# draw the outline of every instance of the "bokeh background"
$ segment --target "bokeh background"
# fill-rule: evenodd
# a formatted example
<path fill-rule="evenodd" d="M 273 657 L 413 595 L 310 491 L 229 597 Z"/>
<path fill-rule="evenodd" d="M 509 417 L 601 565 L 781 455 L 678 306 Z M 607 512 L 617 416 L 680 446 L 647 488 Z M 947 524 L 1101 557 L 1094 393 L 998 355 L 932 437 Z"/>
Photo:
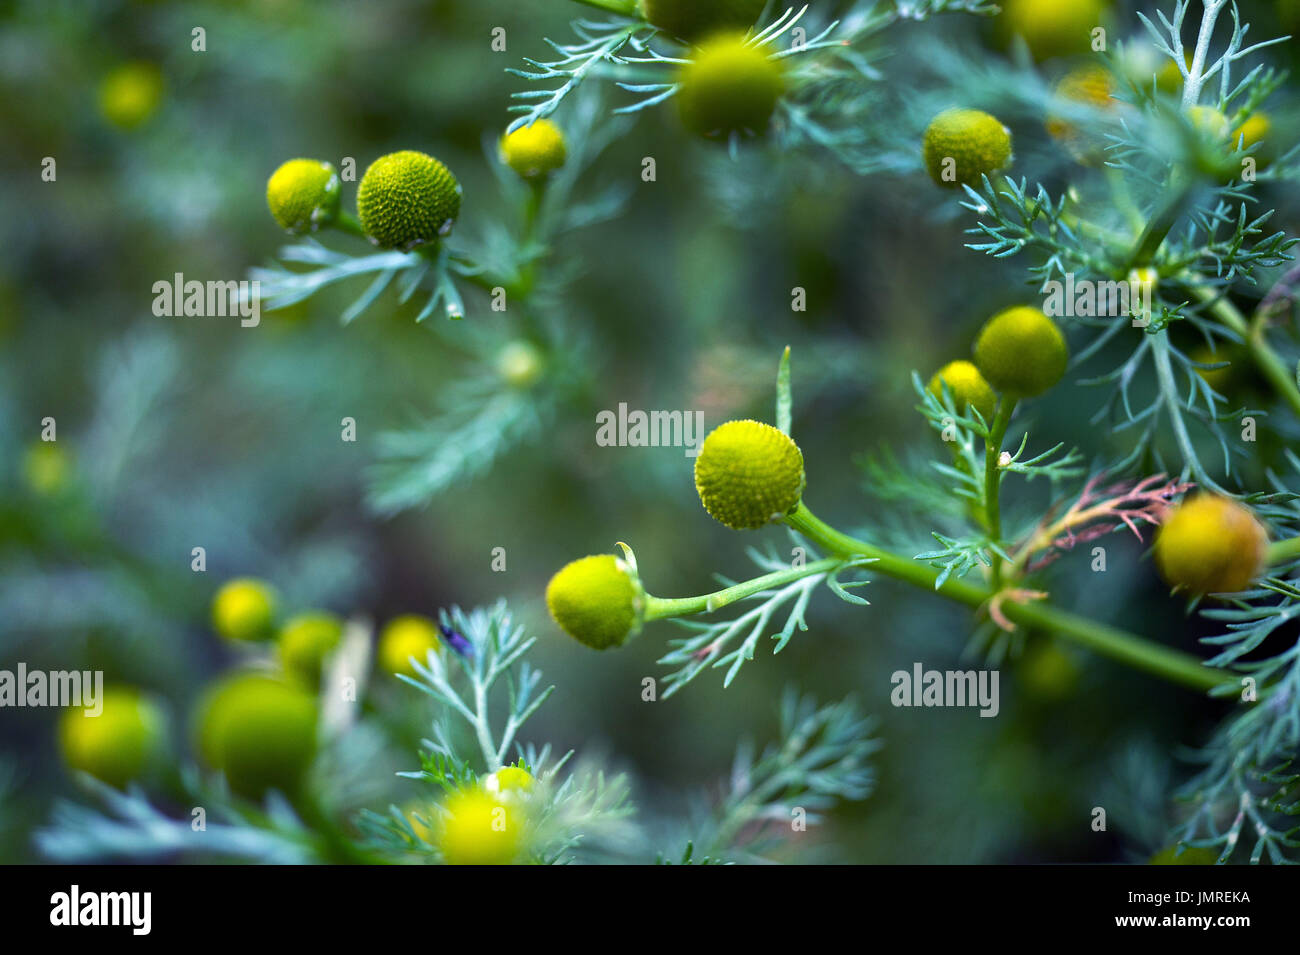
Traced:
<path fill-rule="evenodd" d="M 647 705 L 640 694 L 674 628 L 658 623 L 622 651 L 597 655 L 563 636 L 547 618 L 542 595 L 548 576 L 571 558 L 631 543 L 649 589 L 666 597 L 706 591 L 714 574 L 749 575 L 745 546 L 785 536 L 732 534 L 706 517 L 693 491 L 690 460 L 677 448 L 598 448 L 594 414 L 604 408 L 701 409 L 710 428 L 733 416 L 771 418 L 775 369 L 783 346 L 793 346 L 795 432 L 809 467 L 809 505 L 841 527 L 888 525 L 887 505 L 863 496 L 860 455 L 887 445 L 903 458 L 936 459 L 933 437 L 915 412 L 910 376 L 967 354 L 975 329 L 994 311 L 1028 297 L 1023 260 L 993 260 L 963 248 L 968 218 L 910 162 L 928 117 L 971 96 L 920 52 L 933 41 L 992 76 L 1022 71 L 977 17 L 902 25 L 885 35 L 879 134 L 897 141 L 894 168 L 860 177 L 819 152 L 745 151 L 738 160 L 683 133 L 672 108 L 644 112 L 592 168 L 593 185 L 625 183 L 630 197 L 620 216 L 565 238 L 564 257 L 580 265 L 562 300 L 592 384 L 559 409 L 542 433 L 414 509 L 386 515 L 368 504 L 378 435 L 429 417 L 469 361 L 448 332 L 417 325 L 392 291 L 346 328 L 338 317 L 362 287 L 348 284 L 242 329 L 232 320 L 154 317 L 152 283 L 168 278 L 241 279 L 285 243 L 264 206 L 265 177 L 294 155 L 366 163 L 391 149 L 416 148 L 440 156 L 465 185 L 461 228 L 471 233 L 506 212 L 484 155 L 522 81 L 505 73 L 589 11 L 565 0 L 219 0 L 9 0 L 0 6 L 0 668 L 103 668 L 108 680 L 140 685 L 166 704 L 177 758 L 187 758 L 187 716 L 202 688 L 238 656 L 211 632 L 208 603 L 224 579 L 249 574 L 273 582 L 290 608 L 318 607 L 375 620 L 505 599 L 540 638 L 533 658 L 558 689 L 524 736 L 597 754 L 634 775 L 638 802 L 671 818 L 720 787 L 739 739 L 772 737 L 781 689 L 792 684 L 827 701 L 851 694 L 881 719 L 878 791 L 807 837 L 808 858 L 861 862 L 1138 861 L 1164 844 L 1168 785 L 1186 771 L 1170 754 L 1207 734 L 1219 711 L 1189 694 L 1067 649 L 1003 671 L 1001 716 L 889 706 L 890 672 L 911 667 L 962 668 L 969 614 L 887 580 L 871 585 L 869 609 L 818 596 L 803 633 L 775 660 L 762 651 L 728 690 L 709 672 L 672 699 Z M 76 786 L 57 756 L 54 710 L 0 711 L 0 859 L 37 862 L 30 834 Z M 1166 595 L 1136 539 L 1114 537 L 1106 575 L 1090 574 L 1084 553 L 1064 558 L 1057 599 L 1185 648 L 1206 627 Z M 1114 457 L 1115 445 L 1088 418 L 1104 397 L 1072 377 L 1027 416 L 1045 440 L 1078 444 L 1091 459 Z M 1001 112 L 994 82 L 980 105 L 1001 115 L 1016 135 L 1018 171 L 1058 188 L 1072 172 L 1034 115 Z M 471 296 L 465 336 L 509 335 L 509 319 Z M 1287 29 L 1287 4 L 1243 3 L 1255 37 Z M 1276 97 L 1281 135 L 1294 135 L 1294 84 Z M 1295 195 L 1277 194 L 1277 228 L 1298 228 Z M 57 452 L 36 446 L 44 417 L 57 419 Z M 1031 515 L 1045 500 L 1033 485 L 1010 508 Z M 1111 830 L 1092 833 L 1090 810 L 1107 805 Z M 358 420 L 357 443 L 338 440 L 343 416 Z M 658 182 L 639 179 L 645 155 L 658 158 Z M 193 546 L 207 549 L 207 573 L 190 572 Z M 792 287 L 807 289 L 808 311 L 790 311 Z M 1295 65 L 1294 42 L 1270 54 L 1273 63 Z M 507 52 L 490 49 L 494 26 L 507 28 Z M 1029 68 L 1046 89 L 1060 65 Z M 506 548 L 507 571 L 490 570 L 493 547 Z M 206 53 L 190 50 L 193 27 L 206 29 Z M 55 182 L 39 176 L 45 156 L 58 162 Z M 910 527 L 919 551 L 928 528 Z"/>

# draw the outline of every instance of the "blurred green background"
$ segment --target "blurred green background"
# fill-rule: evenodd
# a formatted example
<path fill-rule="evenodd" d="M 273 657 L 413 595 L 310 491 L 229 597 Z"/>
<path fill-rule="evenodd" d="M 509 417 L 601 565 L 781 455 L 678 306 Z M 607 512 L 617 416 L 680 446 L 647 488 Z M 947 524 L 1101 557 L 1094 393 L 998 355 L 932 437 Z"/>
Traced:
<path fill-rule="evenodd" d="M 1187 693 L 1068 651 L 1040 666 L 1006 666 L 999 719 L 979 719 L 974 711 L 892 709 L 889 674 L 912 665 L 962 669 L 970 616 L 890 581 L 871 585 L 869 609 L 817 596 L 806 633 L 774 660 L 763 650 L 729 690 L 710 672 L 672 699 L 648 705 L 640 694 L 674 628 L 658 623 L 622 651 L 597 655 L 563 636 L 546 616 L 542 595 L 548 577 L 570 558 L 632 544 L 648 589 L 666 597 L 707 591 L 713 573 L 748 576 L 747 544 L 787 544 L 781 531 L 739 536 L 710 521 L 693 493 L 691 462 L 678 448 L 598 448 L 594 415 L 603 408 L 702 409 L 709 429 L 731 417 L 770 418 L 779 350 L 793 346 L 795 433 L 808 462 L 810 507 L 843 527 L 889 523 L 861 493 L 856 457 L 885 444 L 904 456 L 937 457 L 931 434 L 913 408 L 910 376 L 967 354 L 974 331 L 992 311 L 1028 297 L 1022 260 L 994 261 L 963 248 L 965 217 L 913 167 L 860 178 L 821 155 L 749 150 L 737 160 L 685 136 L 671 108 L 645 112 L 590 173 L 631 190 L 624 214 L 568 238 L 563 253 L 582 265 L 561 305 L 590 354 L 591 405 L 565 405 L 544 434 L 416 510 L 383 517 L 365 505 L 376 435 L 431 413 L 442 390 L 464 373 L 464 357 L 389 294 L 347 328 L 337 319 L 361 287 L 350 284 L 241 329 L 233 320 L 154 317 L 152 283 L 172 278 L 239 279 L 285 244 L 264 203 L 265 178 L 288 157 L 354 158 L 359 169 L 391 149 L 422 149 L 443 159 L 465 186 L 461 229 L 472 232 L 504 211 L 482 151 L 505 128 L 509 93 L 523 82 L 504 73 L 588 11 L 564 0 L 225 0 L 221 2 L 10 1 L 0 7 L 0 668 L 95 669 L 158 695 L 174 718 L 176 752 L 186 752 L 186 717 L 201 688 L 236 659 L 208 625 L 208 602 L 224 579 L 249 574 L 272 581 L 290 608 L 319 607 L 376 620 L 506 599 L 541 639 L 533 657 L 558 690 L 529 726 L 526 739 L 601 753 L 636 776 L 639 801 L 670 816 L 687 810 L 687 793 L 716 791 L 739 739 L 772 737 L 780 691 L 791 683 L 826 700 L 852 694 L 882 719 L 878 792 L 807 836 L 826 860 L 863 862 L 1129 861 L 1161 846 L 1172 747 L 1204 735 L 1218 711 Z M 1136 539 L 1109 539 L 1109 574 L 1091 575 L 1083 552 L 1062 559 L 1057 598 L 1184 648 L 1205 627 L 1166 595 Z M 0 712 L 0 754 L 11 780 L 0 809 L 0 859 L 32 861 L 31 829 L 46 820 L 52 798 L 76 791 L 54 748 L 55 710 Z M 1008 62 L 976 18 L 954 17 L 891 31 L 884 68 L 897 94 L 881 102 L 901 156 L 911 154 L 929 115 L 964 98 L 908 49 L 924 32 L 996 70 Z M 1090 458 L 1114 456 L 1105 431 L 1087 421 L 1103 397 L 1072 379 L 1028 412 L 1044 439 L 1079 444 Z M 1023 173 L 1059 184 L 1069 172 L 1034 116 L 1009 116 Z M 472 299 L 465 336 L 509 322 Z M 1284 9 L 1245 4 L 1260 36 L 1277 31 Z M 59 457 L 33 452 L 44 417 L 57 419 Z M 1295 197 L 1280 195 L 1277 228 L 1297 227 Z M 1033 487 L 1010 508 L 1032 515 L 1046 491 Z M 1110 808 L 1110 832 L 1092 833 L 1090 810 Z M 338 440 L 343 416 L 358 420 L 356 444 Z M 790 311 L 792 287 L 808 289 L 808 312 Z M 645 155 L 658 158 L 658 182 L 639 180 Z M 207 549 L 207 573 L 190 572 L 192 547 Z M 508 51 L 492 52 L 490 30 L 506 27 Z M 507 571 L 490 570 L 493 547 L 506 548 Z M 191 51 L 192 28 L 205 28 L 207 51 Z M 58 163 L 55 182 L 40 178 L 46 156 Z M 924 550 L 928 528 L 904 529 Z"/>

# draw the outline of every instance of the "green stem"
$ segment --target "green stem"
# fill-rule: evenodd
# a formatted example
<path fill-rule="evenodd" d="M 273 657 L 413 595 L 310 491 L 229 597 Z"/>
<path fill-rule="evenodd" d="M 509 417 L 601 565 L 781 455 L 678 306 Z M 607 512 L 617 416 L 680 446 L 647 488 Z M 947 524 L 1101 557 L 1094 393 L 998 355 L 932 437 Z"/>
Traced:
<path fill-rule="evenodd" d="M 986 440 L 984 497 L 986 521 L 990 538 L 995 544 L 1001 541 L 1000 503 L 1001 471 L 999 465 L 1002 444 L 1017 402 L 1015 398 L 1003 396 L 1000 400 Z M 994 552 L 991 556 L 991 577 L 995 588 L 1001 588 L 1001 557 Z"/>
<path fill-rule="evenodd" d="M 629 16 L 638 16 L 636 0 L 574 0 L 574 1 L 609 12 Z"/>
<path fill-rule="evenodd" d="M 1193 295 L 1202 303 L 1207 305 L 1207 310 L 1224 325 L 1242 338 L 1252 359 L 1261 373 L 1275 390 L 1287 403 L 1295 414 L 1300 415 L 1300 389 L 1292 372 L 1265 339 L 1266 323 L 1259 315 L 1252 324 L 1218 288 L 1193 282 L 1190 287 Z"/>
<path fill-rule="evenodd" d="M 843 558 L 833 557 L 818 560 L 808 564 L 760 576 L 705 595 L 683 598 L 658 598 L 647 594 L 644 620 L 649 621 L 659 619 L 714 611 L 749 596 L 811 576 L 833 570 L 844 563 Z"/>
<path fill-rule="evenodd" d="M 1300 536 L 1273 542 L 1268 548 L 1266 561 L 1270 565 L 1276 565 L 1300 557 Z"/>
<path fill-rule="evenodd" d="M 1147 223 L 1133 250 L 1119 271 L 1125 276 L 1134 269 L 1150 265 L 1168 234 L 1181 216 L 1194 191 L 1195 178 L 1176 168 L 1171 174 L 1165 190 L 1165 198 Z"/>
<path fill-rule="evenodd" d="M 1060 635 L 1115 661 L 1198 691 L 1208 691 L 1236 679 L 1236 674 L 1206 666 L 1194 656 L 1153 643 L 1141 637 L 1041 603 L 1026 603 L 1008 599 L 1001 607 L 1002 613 L 1013 622 Z M 786 518 L 786 523 L 822 547 L 844 558 L 861 557 L 875 558 L 872 569 L 880 573 L 929 590 L 954 601 L 978 609 L 988 604 L 995 596 L 994 590 L 951 577 L 936 589 L 937 570 L 849 536 L 825 524 L 800 503 L 794 512 Z"/>
<path fill-rule="evenodd" d="M 365 231 L 358 219 L 346 211 L 340 210 L 333 222 L 334 227 L 343 232 L 362 238 L 366 238 Z"/>

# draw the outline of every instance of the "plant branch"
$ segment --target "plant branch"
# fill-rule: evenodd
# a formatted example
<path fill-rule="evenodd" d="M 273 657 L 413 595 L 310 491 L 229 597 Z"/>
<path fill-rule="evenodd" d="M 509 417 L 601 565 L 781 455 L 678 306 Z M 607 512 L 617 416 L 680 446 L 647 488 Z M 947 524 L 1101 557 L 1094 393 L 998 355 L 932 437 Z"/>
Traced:
<path fill-rule="evenodd" d="M 826 573 L 844 565 L 845 559 L 835 557 L 821 559 L 805 565 L 763 575 L 705 595 L 683 598 L 658 598 L 647 594 L 644 620 L 649 621 L 659 619 L 714 611 L 737 601 L 773 588 L 782 586 L 815 574 Z"/>
<path fill-rule="evenodd" d="M 1060 635 L 1113 660 L 1192 689 L 1207 692 L 1237 678 L 1231 672 L 1206 666 L 1194 656 L 1165 647 L 1138 636 L 1041 603 L 1032 604 L 1008 601 L 1002 604 L 1001 611 L 1009 620 Z M 787 524 L 824 548 L 844 558 L 866 557 L 873 559 L 872 568 L 887 576 L 933 591 L 951 600 L 978 609 L 987 605 L 998 595 L 989 588 L 950 577 L 936 588 L 937 570 L 846 535 L 824 523 L 801 504 L 786 519 Z"/>

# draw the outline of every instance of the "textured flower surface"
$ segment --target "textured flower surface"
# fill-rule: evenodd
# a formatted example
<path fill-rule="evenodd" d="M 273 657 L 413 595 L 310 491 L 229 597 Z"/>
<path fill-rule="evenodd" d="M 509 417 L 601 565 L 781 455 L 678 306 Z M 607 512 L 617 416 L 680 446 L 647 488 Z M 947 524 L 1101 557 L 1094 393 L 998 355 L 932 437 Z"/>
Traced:
<path fill-rule="evenodd" d="M 422 152 L 407 150 L 381 156 L 368 167 L 358 187 L 357 206 L 362 226 L 371 240 L 381 247 L 409 250 L 449 235 L 460 212 L 462 189 L 454 175 L 438 160 Z"/>
<path fill-rule="evenodd" d="M 1008 165 L 1012 157 L 1011 132 L 995 117 L 985 112 L 969 109 L 949 109 L 934 118 L 924 133 L 922 154 L 925 166 L 934 182 L 946 188 L 979 184 L 982 175 L 994 173 Z"/>
<path fill-rule="evenodd" d="M 994 388 L 1019 397 L 1032 397 L 1047 391 L 1063 378 L 1068 362 L 1068 348 L 1063 334 L 1054 322 L 1040 310 L 1029 306 L 1018 306 L 1003 311 L 992 317 L 981 330 L 974 347 L 976 367 Z"/>
<path fill-rule="evenodd" d="M 593 649 L 605 649 L 620 646 L 639 631 L 643 609 L 643 594 L 639 584 L 630 573 L 625 562 L 613 555 L 606 554 L 585 557 L 570 563 L 554 575 L 547 587 L 546 598 L 548 608 L 554 620 L 566 633 Z"/>
<path fill-rule="evenodd" d="M 318 160 L 301 158 L 287 161 L 274 172 L 267 182 L 267 203 L 273 217 L 282 228 L 294 233 L 312 231 L 332 221 L 338 213 L 340 197 L 340 180 L 334 167 L 329 163 Z"/>
<path fill-rule="evenodd" d="M 696 488 L 705 509 L 715 519 L 731 529 L 757 529 L 782 518 L 798 504 L 804 488 L 805 478 L 802 453 L 790 437 L 771 425 L 752 420 L 740 420 L 723 424 L 710 433 L 701 447 L 694 470 Z"/>

